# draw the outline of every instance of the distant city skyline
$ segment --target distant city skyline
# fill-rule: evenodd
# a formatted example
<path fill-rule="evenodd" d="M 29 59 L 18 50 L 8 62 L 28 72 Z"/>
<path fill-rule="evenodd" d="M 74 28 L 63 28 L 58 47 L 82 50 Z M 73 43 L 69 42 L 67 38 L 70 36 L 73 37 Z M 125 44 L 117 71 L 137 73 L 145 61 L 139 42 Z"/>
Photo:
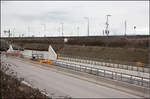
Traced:
<path fill-rule="evenodd" d="M 125 31 L 125 19 L 126 21 L 126 34 L 129 35 L 149 35 L 149 1 L 1 1 L 1 36 L 9 36 L 5 34 L 2 31 L 11 29 L 11 33 L 16 33 L 12 35 L 19 37 L 17 36 L 24 34 L 24 36 L 45 36 L 43 35 L 50 36 L 62 36 L 62 31 L 64 36 L 87 36 L 88 31 L 89 31 L 89 35 L 93 36 L 96 35 L 103 35 L 103 30 L 105 29 L 106 25 L 106 15 L 110 14 L 111 15 L 113 16 L 109 17 L 109 25 L 110 35 L 124 35 Z M 89 30 L 87 29 L 88 27 L 88 20 L 85 19 L 85 17 L 89 17 Z M 136 26 L 136 29 L 133 27 Z M 62 28 L 63 25 L 63 30 Z"/>

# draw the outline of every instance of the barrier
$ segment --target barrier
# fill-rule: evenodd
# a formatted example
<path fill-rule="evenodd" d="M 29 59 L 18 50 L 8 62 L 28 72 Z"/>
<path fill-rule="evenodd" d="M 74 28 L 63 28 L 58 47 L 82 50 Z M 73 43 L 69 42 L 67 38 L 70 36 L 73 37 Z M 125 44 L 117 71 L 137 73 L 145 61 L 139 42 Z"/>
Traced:
<path fill-rule="evenodd" d="M 116 72 L 109 70 L 101 69 L 93 67 L 86 66 L 72 63 L 70 64 L 66 62 L 57 61 L 53 61 L 52 64 L 56 66 L 59 66 L 65 68 L 71 69 L 75 71 L 85 72 L 90 74 L 103 77 L 116 80 L 125 82 L 131 84 L 133 84 L 141 86 L 148 88 L 149 88 L 149 83 L 150 85 L 149 81 L 149 78 L 143 77 L 141 77 L 137 76 L 124 73 Z"/>
<path fill-rule="evenodd" d="M 83 59 L 79 57 L 78 58 L 76 57 L 64 57 L 61 56 L 57 58 L 63 60 L 64 60 L 77 62 L 89 64 L 96 65 L 105 66 L 110 67 L 123 69 L 137 71 L 142 72 L 149 73 L 149 68 L 139 67 L 135 66 L 137 65 L 130 64 L 130 65 L 121 64 L 117 63 L 119 64 L 115 63 L 111 63 L 107 62 L 97 61 L 85 59 Z"/>

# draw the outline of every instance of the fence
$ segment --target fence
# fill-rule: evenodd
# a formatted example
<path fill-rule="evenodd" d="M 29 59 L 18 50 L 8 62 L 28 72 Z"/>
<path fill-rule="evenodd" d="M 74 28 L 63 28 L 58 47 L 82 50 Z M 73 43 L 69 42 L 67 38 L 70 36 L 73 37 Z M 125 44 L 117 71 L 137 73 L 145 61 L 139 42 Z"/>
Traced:
<path fill-rule="evenodd" d="M 124 73 L 116 72 L 109 70 L 101 69 L 93 67 L 86 66 L 73 63 L 69 64 L 67 62 L 57 61 L 53 61 L 53 63 L 52 64 L 56 66 L 60 66 L 61 67 L 71 69 L 75 71 L 85 72 L 91 74 L 98 76 L 105 77 L 107 78 L 116 80 L 126 82 L 132 84 L 134 84 L 149 88 L 149 78 L 141 77 L 133 75 L 131 75 Z"/>
<path fill-rule="evenodd" d="M 58 59 L 69 61 L 71 61 L 83 63 L 95 65 L 104 66 L 115 68 L 117 68 L 129 70 L 137 71 L 142 72 L 149 73 L 149 68 L 146 68 L 142 66 L 143 67 L 138 67 L 133 63 L 129 64 L 131 63 L 126 64 L 114 63 L 108 62 L 104 62 L 101 60 L 95 60 L 88 58 L 74 57 L 69 56 L 68 58 L 68 56 L 66 57 L 59 56 Z"/>

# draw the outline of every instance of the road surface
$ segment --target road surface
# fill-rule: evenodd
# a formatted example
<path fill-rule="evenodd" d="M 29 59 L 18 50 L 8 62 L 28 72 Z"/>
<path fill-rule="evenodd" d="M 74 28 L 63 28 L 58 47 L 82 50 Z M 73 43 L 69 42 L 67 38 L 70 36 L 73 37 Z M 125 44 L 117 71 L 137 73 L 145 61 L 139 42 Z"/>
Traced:
<path fill-rule="evenodd" d="M 132 95 L 128 93 L 122 92 L 117 90 L 102 86 L 86 81 L 82 80 L 72 77 L 55 72 L 52 68 L 41 66 L 40 64 L 36 64 L 26 61 L 24 61 L 10 57 L 7 58 L 3 56 L 1 57 L 2 61 L 0 62 L 4 62 L 10 64 L 11 64 L 10 68 L 17 72 L 18 76 L 23 78 L 34 87 L 41 89 L 46 89 L 47 92 L 50 96 L 53 95 L 53 97 L 60 97 L 69 96 L 75 98 L 139 98 L 138 96 Z"/>

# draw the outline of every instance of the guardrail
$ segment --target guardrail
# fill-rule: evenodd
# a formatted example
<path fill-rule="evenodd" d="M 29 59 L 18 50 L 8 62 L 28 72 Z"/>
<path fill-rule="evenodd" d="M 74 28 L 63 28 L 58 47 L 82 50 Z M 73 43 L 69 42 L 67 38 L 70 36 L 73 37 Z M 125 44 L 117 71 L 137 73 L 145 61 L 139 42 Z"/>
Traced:
<path fill-rule="evenodd" d="M 84 72 L 98 76 L 104 77 L 107 78 L 116 80 L 126 82 L 130 84 L 134 84 L 145 87 L 149 88 L 149 83 L 150 85 L 149 81 L 149 78 L 141 77 L 133 75 L 126 74 L 124 73 L 116 72 L 109 70 L 101 69 L 93 67 L 86 66 L 73 63 L 70 64 L 66 62 L 58 61 L 53 61 L 52 65 L 53 63 L 53 65 L 69 69 L 76 71 Z"/>
<path fill-rule="evenodd" d="M 71 58 L 73 57 L 65 57 L 59 56 L 58 59 L 64 60 L 77 62 L 89 64 L 94 65 L 105 66 L 115 68 L 124 69 L 129 70 L 142 72 L 147 73 L 149 73 L 149 68 L 139 67 L 138 67 L 134 65 L 127 65 L 121 64 L 117 63 L 119 64 L 115 63 L 105 62 L 90 60 L 86 59 L 82 59 L 79 57 L 75 58 L 77 57 Z"/>

